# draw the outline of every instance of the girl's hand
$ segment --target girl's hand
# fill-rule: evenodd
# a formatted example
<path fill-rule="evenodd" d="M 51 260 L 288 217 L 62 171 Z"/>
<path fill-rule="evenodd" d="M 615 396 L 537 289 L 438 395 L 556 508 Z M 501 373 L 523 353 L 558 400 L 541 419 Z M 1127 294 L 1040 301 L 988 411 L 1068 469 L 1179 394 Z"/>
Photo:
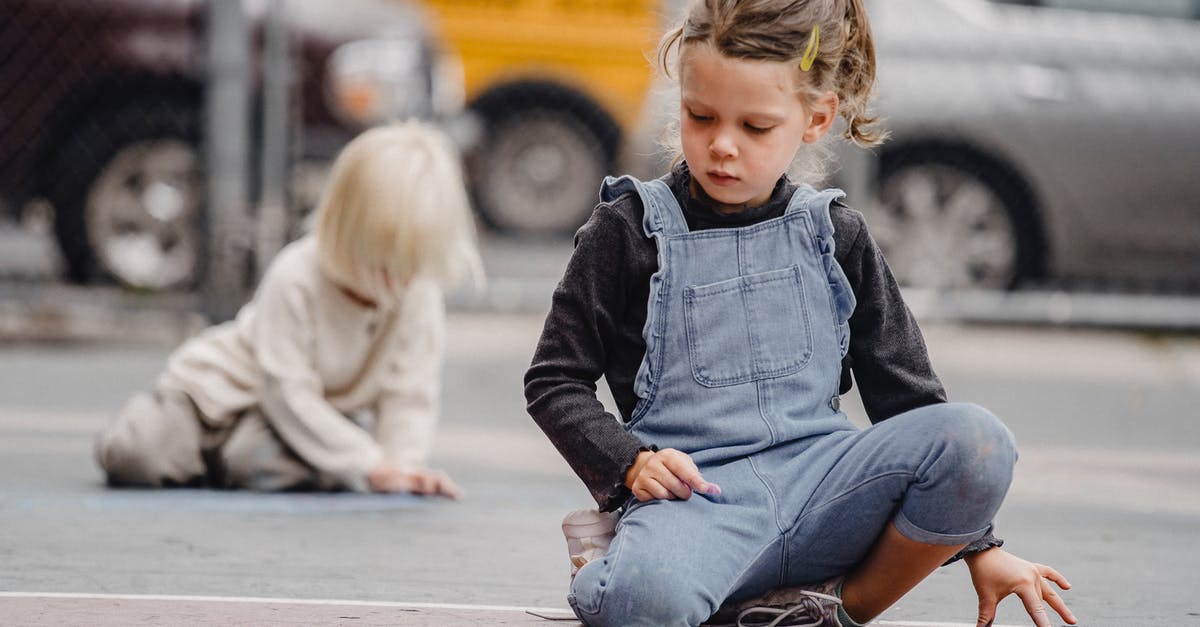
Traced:
<path fill-rule="evenodd" d="M 1064 590 L 1071 588 L 1065 577 L 1049 566 L 1032 563 L 997 548 L 994 548 L 968 555 L 965 559 L 970 570 L 972 581 L 979 598 L 978 627 L 990 627 L 994 620 L 998 603 L 1005 597 L 1015 593 L 1021 600 L 1037 627 L 1051 627 L 1051 622 L 1045 607 L 1046 603 L 1069 624 L 1076 625 L 1076 619 L 1062 599 L 1050 584 L 1050 580 Z"/>
<path fill-rule="evenodd" d="M 442 495 L 456 500 L 461 494 L 460 488 L 442 471 L 421 468 L 415 469 L 402 467 L 386 460 L 381 462 L 367 474 L 367 478 L 370 489 L 375 492 L 386 493 L 409 493 L 425 495 Z"/>
<path fill-rule="evenodd" d="M 715 495 L 721 493 L 718 484 L 706 482 L 694 462 L 687 454 L 675 449 L 664 449 L 656 452 L 646 451 L 641 452 L 626 474 L 625 484 L 639 501 L 647 501 L 657 499 L 689 499 L 693 491 Z"/>

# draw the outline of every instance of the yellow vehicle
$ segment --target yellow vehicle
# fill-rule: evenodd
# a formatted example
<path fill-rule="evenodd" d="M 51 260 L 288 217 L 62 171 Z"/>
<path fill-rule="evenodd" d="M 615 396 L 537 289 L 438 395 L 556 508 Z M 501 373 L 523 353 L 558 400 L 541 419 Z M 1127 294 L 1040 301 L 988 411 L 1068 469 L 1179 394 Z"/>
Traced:
<path fill-rule="evenodd" d="M 483 134 L 467 161 L 475 202 L 486 222 L 501 230 L 537 234 L 572 231 L 585 221 L 596 201 L 599 181 L 616 168 L 627 133 L 634 128 L 652 79 L 651 57 L 660 31 L 660 9 L 657 0 L 424 0 L 440 27 L 444 43 L 462 59 L 466 100 L 483 123 Z"/>

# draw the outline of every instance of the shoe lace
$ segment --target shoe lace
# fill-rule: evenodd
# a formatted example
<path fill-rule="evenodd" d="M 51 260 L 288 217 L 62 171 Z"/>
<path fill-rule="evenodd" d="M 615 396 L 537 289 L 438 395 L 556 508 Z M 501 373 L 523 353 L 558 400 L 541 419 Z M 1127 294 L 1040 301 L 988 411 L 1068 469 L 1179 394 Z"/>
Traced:
<path fill-rule="evenodd" d="M 785 608 L 761 606 L 747 608 L 738 614 L 736 623 L 737 627 L 776 627 L 784 624 L 794 627 L 820 627 L 824 625 L 836 625 L 836 622 L 829 620 L 831 608 L 826 606 L 831 603 L 833 608 L 841 604 L 841 600 L 836 596 L 810 591 L 802 591 L 795 604 Z M 794 622 L 802 620 L 809 622 Z"/>

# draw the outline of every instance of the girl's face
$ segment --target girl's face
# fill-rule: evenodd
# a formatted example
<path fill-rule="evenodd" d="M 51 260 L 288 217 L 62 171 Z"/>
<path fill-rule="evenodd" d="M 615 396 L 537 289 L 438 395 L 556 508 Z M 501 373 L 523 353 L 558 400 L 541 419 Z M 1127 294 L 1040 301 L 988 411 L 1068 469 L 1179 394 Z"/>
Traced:
<path fill-rule="evenodd" d="M 680 77 L 681 89 L 681 114 L 680 131 L 683 153 L 691 172 L 693 184 L 698 184 L 708 196 L 719 203 L 715 210 L 728 214 L 765 203 L 770 197 L 776 182 L 790 166 L 801 144 L 815 142 L 828 130 L 836 114 L 837 98 L 829 93 L 813 107 L 807 106 L 798 88 L 799 69 L 792 63 L 731 58 L 721 54 L 708 44 L 694 43 L 686 46 L 683 52 Z"/>

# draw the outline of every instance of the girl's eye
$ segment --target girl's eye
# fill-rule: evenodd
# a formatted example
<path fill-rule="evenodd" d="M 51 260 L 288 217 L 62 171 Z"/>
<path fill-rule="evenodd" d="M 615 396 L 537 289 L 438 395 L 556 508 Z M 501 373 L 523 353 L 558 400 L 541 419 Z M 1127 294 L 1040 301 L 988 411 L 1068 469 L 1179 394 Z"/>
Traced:
<path fill-rule="evenodd" d="M 712 120 L 712 116 L 705 116 L 699 115 L 689 110 L 687 115 L 693 120 L 699 122 L 707 122 Z"/>
<path fill-rule="evenodd" d="M 746 130 L 754 134 L 764 134 L 770 131 L 774 127 L 762 127 L 756 126 L 745 122 L 744 126 Z"/>

